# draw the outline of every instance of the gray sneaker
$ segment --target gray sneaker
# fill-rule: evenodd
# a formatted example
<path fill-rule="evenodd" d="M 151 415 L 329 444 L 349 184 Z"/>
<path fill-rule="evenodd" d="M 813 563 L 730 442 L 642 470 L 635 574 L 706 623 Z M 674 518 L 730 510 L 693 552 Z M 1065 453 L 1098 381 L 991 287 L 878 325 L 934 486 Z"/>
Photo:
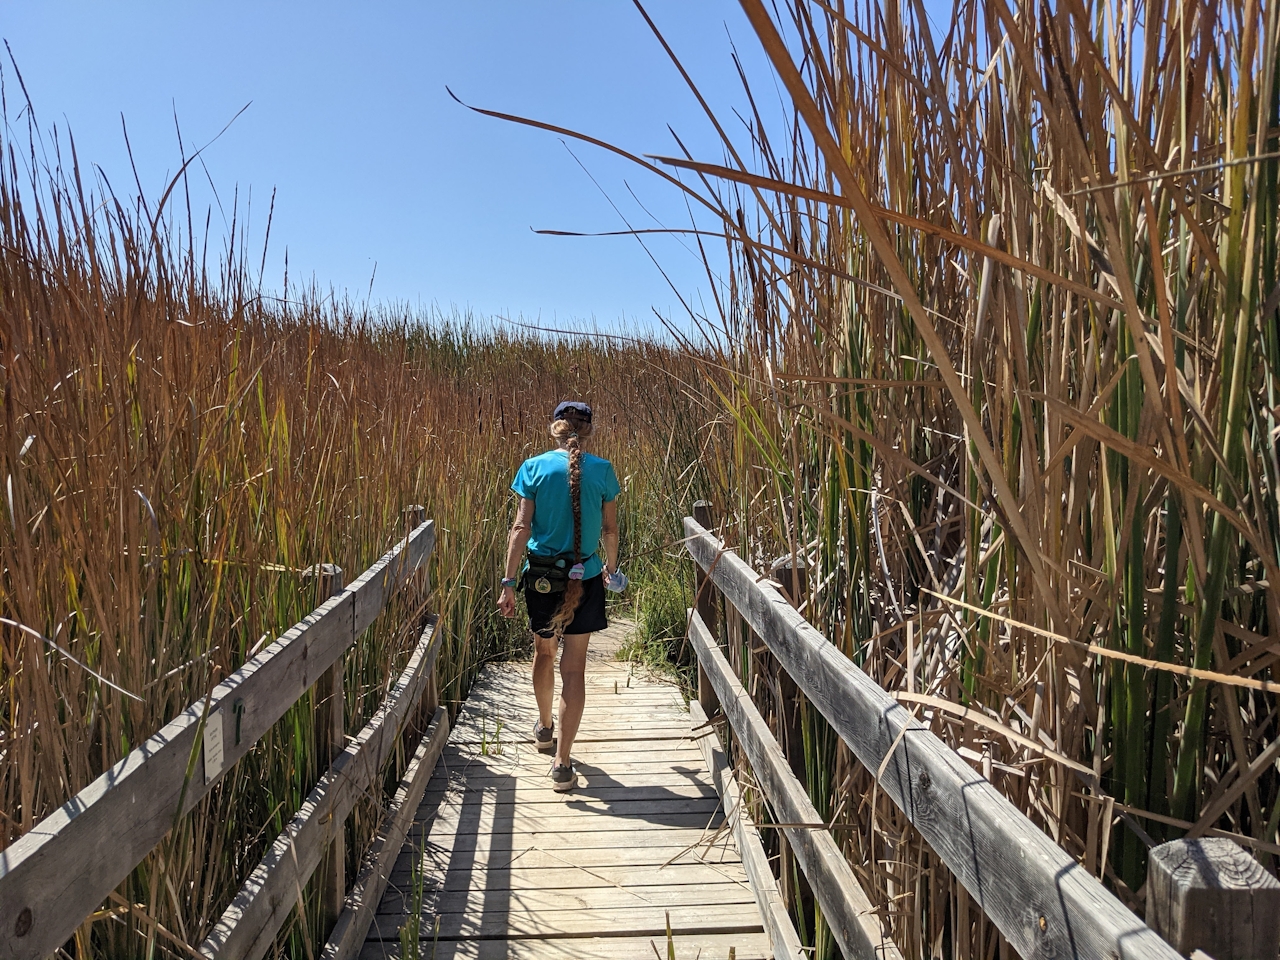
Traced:
<path fill-rule="evenodd" d="M 551 772 L 552 788 L 557 792 L 567 792 L 575 788 L 577 784 L 577 775 L 571 761 L 570 765 L 553 765 Z"/>
<path fill-rule="evenodd" d="M 549 727 L 542 727 L 540 723 L 540 719 L 536 719 L 533 732 L 533 736 L 536 749 L 543 752 L 547 752 L 553 750 L 555 745 L 554 730 L 554 723 Z"/>

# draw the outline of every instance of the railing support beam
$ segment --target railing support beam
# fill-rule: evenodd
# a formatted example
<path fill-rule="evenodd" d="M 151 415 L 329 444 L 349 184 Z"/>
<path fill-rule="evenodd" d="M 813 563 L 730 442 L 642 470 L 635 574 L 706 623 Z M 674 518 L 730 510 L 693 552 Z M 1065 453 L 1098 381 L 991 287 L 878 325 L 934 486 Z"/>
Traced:
<path fill-rule="evenodd" d="M 713 638 L 718 637 L 718 607 L 715 587 L 703 569 L 695 563 L 695 607 Z M 698 701 L 707 717 L 713 717 L 720 708 L 714 690 L 700 662 L 697 669 L 697 689 Z M 698 500 L 693 505 L 693 514 L 698 523 L 706 529 L 715 529 L 715 521 L 712 503 L 706 500 Z"/>
<path fill-rule="evenodd" d="M 327 770 L 345 747 L 345 698 L 343 680 L 345 669 L 345 656 L 340 656 L 336 662 L 323 673 L 313 690 L 315 709 L 313 723 L 316 763 L 319 770 Z M 326 933 L 331 930 L 341 912 L 345 895 L 345 831 L 340 824 L 317 872 L 316 882 L 320 895 L 322 927 Z M 320 564 L 304 572 L 304 581 L 314 580 L 316 587 L 315 606 L 344 591 L 343 569 L 333 564 Z"/>

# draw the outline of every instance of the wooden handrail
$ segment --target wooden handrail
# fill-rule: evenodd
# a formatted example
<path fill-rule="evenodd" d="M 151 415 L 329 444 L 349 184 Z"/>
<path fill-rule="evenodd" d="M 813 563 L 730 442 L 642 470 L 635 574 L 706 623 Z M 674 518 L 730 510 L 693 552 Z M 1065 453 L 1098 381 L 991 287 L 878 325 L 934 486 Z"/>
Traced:
<path fill-rule="evenodd" d="M 345 899 L 344 908 L 320 956 L 320 960 L 355 960 L 363 947 L 367 933 L 410 829 L 422 798 L 449 735 L 448 711 L 443 707 L 436 707 L 434 715 L 400 781 L 398 789 L 382 819 L 382 825 L 362 862 L 362 867 Z"/>
<path fill-rule="evenodd" d="M 340 594 L 328 600 L 159 731 L 0 854 L 0 956 L 14 960 L 38 960 L 55 952 L 148 854 L 184 814 L 188 813 L 352 644 L 382 610 L 387 599 L 425 562 L 435 543 L 434 521 L 421 523 Z M 223 763 L 211 766 L 204 757 L 205 728 L 219 724 Z"/>
<path fill-rule="evenodd" d="M 789 824 L 821 823 L 820 817 L 758 710 L 728 663 L 696 610 L 689 610 L 689 638 L 707 678 L 713 686 L 725 716 L 749 762 L 755 778 L 778 818 Z M 822 912 L 843 955 L 850 960 L 903 960 L 896 945 L 885 936 L 876 910 L 829 832 L 805 827 L 782 827 L 798 863 L 812 886 Z"/>
<path fill-rule="evenodd" d="M 1054 957 L 1174 960 L 1180 956 L 989 783 L 855 665 L 797 612 L 770 582 L 765 581 L 702 526 L 686 516 L 683 526 L 689 553 L 719 591 L 766 644 L 772 655 L 907 817 L 1013 947 L 1024 958 Z"/>
<path fill-rule="evenodd" d="M 298 902 L 298 894 L 314 873 L 333 838 L 342 833 L 345 819 L 358 800 L 378 784 L 383 765 L 398 742 L 401 728 L 421 699 L 442 645 L 434 623 L 428 625 L 404 670 L 377 713 L 336 759 L 249 877 L 198 950 L 201 957 L 257 960 L 268 951 L 281 927 Z"/>

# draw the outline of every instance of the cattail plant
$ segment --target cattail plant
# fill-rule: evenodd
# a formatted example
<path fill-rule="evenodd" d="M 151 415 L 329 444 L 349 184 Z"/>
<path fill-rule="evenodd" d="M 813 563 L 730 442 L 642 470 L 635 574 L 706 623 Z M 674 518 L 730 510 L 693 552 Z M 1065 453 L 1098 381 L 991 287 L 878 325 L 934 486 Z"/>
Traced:
<path fill-rule="evenodd" d="M 1276 659 L 1278 631 L 1280 284 L 1277 195 L 1280 149 L 1280 12 L 1259 0 L 1060 4 L 967 0 L 945 10 L 918 1 L 742 3 L 777 77 L 747 77 L 744 142 L 724 133 L 724 158 L 655 158 L 720 225 L 730 265 L 717 314 L 703 320 L 725 379 L 709 472 L 732 545 L 761 567 L 780 555 L 806 560 L 809 576 L 800 608 L 840 649 L 915 712 L 1049 834 L 1139 911 L 1148 846 L 1182 834 L 1230 834 L 1268 864 L 1280 848 Z M 806 767 L 814 804 L 843 822 L 849 858 L 881 906 L 883 923 L 908 956 L 990 957 L 1008 946 L 813 711 L 804 711 Z M 768 121 L 755 106 L 775 81 L 793 110 L 791 124 Z M 817 917 L 806 918 L 819 957 L 834 955 Z"/>
<path fill-rule="evenodd" d="M 688 422 L 685 385 L 699 379 L 696 361 L 655 340 L 556 337 L 355 304 L 294 285 L 283 302 L 264 295 L 239 215 L 221 264 L 209 268 L 187 211 L 171 215 L 143 198 L 116 198 L 102 181 L 86 180 L 72 151 L 39 140 L 21 148 L 6 132 L 0 146 L 0 726 L 0 849 L 22 835 L 313 608 L 318 600 L 302 572 L 318 562 L 337 563 L 351 580 L 405 533 L 404 507 L 423 503 L 439 532 L 429 576 L 398 596 L 345 658 L 346 729 L 354 734 L 376 711 L 416 642 L 426 610 L 439 614 L 441 698 L 456 707 L 483 662 L 524 650 L 524 633 L 493 611 L 513 499 L 507 487 L 521 459 L 548 446 L 546 422 L 556 400 L 581 395 L 600 410 L 599 447 L 628 479 L 622 505 L 624 551 L 659 548 L 675 522 L 661 495 L 683 466 L 658 466 L 671 446 L 671 424 Z M 65 951 L 78 957 L 190 956 L 320 776 L 309 695 L 285 716 L 83 926 Z M 319 951 L 319 900 L 308 893 L 306 907 L 280 934 L 278 956 L 312 956 Z M 380 797 L 372 797 L 348 822 L 349 877 L 370 837 Z"/>

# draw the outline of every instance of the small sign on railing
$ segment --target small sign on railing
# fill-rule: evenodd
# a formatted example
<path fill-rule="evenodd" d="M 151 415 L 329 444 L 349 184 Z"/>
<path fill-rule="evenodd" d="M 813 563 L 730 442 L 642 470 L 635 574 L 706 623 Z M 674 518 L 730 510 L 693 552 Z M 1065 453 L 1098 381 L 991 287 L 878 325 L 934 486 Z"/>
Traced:
<path fill-rule="evenodd" d="M 223 769 L 224 764 L 223 733 L 223 718 L 221 710 L 211 712 L 205 723 L 203 734 L 204 778 L 207 785 L 219 776 Z"/>

